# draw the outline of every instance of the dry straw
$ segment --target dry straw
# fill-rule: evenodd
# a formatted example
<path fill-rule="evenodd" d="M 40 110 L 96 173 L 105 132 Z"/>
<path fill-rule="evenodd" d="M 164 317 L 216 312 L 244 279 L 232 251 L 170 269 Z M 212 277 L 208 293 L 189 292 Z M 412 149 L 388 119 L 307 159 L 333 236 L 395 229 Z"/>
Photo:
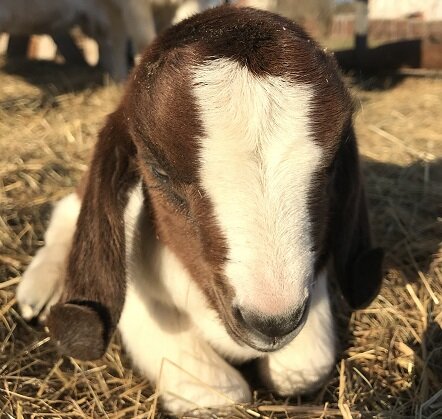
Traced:
<path fill-rule="evenodd" d="M 356 124 L 362 152 L 375 240 L 387 250 L 385 284 L 380 295 L 371 306 L 350 316 L 348 326 L 345 312 L 339 315 L 343 350 L 335 371 L 321 389 L 313 396 L 282 400 L 264 391 L 257 392 L 254 405 L 236 407 L 230 410 L 193 412 L 186 416 L 253 418 L 363 418 L 367 417 L 396 418 L 411 417 L 436 419 L 442 417 L 442 264 L 440 210 L 442 193 L 442 80 L 408 78 L 387 89 L 369 91 L 354 87 L 354 93 L 360 109 Z M 141 418 L 164 417 L 157 405 L 157 394 L 148 381 L 132 369 L 116 337 L 104 359 L 95 363 L 60 358 L 43 329 L 31 326 L 22 320 L 15 304 L 14 291 L 21 274 L 41 243 L 52 203 L 72 190 L 86 168 L 89 154 L 104 116 L 114 108 L 121 93 L 120 88 L 92 86 L 90 74 L 71 68 L 66 76 L 52 67 L 31 65 L 14 69 L 20 74 L 10 75 L 4 68 L 0 76 L 0 417 L 11 418 L 37 417 L 84 418 Z"/>

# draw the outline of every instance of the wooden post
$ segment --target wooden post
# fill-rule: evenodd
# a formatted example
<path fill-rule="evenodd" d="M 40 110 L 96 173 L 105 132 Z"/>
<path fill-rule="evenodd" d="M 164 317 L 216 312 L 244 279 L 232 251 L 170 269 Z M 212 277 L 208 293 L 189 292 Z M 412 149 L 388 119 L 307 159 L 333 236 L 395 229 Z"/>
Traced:
<path fill-rule="evenodd" d="M 368 0 L 356 0 L 355 5 L 355 44 L 356 56 L 361 68 L 363 61 L 367 48 L 368 19 Z"/>

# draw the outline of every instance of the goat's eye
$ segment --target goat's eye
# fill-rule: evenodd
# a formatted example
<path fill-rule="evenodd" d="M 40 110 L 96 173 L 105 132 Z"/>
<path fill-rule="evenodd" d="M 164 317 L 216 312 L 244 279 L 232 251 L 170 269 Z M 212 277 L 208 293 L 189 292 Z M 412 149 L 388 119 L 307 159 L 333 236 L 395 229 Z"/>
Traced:
<path fill-rule="evenodd" d="M 168 197 L 170 201 L 182 208 L 187 207 L 187 203 L 185 199 L 177 189 L 173 182 L 170 182 L 170 177 L 165 170 L 158 166 L 151 164 L 150 167 L 152 173 L 155 178 L 163 185 L 162 190 Z"/>
<path fill-rule="evenodd" d="M 170 179 L 169 175 L 161 168 L 157 166 L 151 166 L 151 170 L 153 175 L 161 182 L 163 183 L 167 183 Z"/>

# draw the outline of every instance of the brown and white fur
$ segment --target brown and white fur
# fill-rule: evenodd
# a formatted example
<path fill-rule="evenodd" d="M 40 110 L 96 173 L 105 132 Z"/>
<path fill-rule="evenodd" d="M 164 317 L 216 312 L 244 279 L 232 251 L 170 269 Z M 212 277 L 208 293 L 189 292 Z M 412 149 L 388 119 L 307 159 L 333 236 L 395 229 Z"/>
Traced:
<path fill-rule="evenodd" d="M 329 373 L 335 362 L 334 320 L 327 283 L 334 277 L 351 308 L 364 307 L 377 294 L 381 280 L 382 251 L 371 247 L 368 219 L 352 122 L 352 103 L 333 59 L 292 22 L 268 12 L 224 6 L 202 13 L 169 29 L 154 42 L 131 77 L 122 102 L 101 131 L 85 184 L 57 205 L 47 232 L 45 247 L 39 251 L 23 277 L 17 295 L 24 317 L 46 316 L 51 335 L 64 353 L 84 360 L 102 356 L 117 325 L 134 364 L 159 386 L 166 408 L 177 413 L 198 406 L 216 406 L 251 400 L 249 385 L 232 365 L 259 358 L 261 374 L 271 389 L 286 396 L 314 390 Z"/>

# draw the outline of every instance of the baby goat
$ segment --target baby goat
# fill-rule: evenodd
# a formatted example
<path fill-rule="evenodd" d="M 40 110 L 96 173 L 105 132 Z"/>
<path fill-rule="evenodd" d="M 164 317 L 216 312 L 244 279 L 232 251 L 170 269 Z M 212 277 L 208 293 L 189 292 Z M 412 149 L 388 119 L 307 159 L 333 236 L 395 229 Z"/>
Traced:
<path fill-rule="evenodd" d="M 261 374 L 271 389 L 285 396 L 314 390 L 329 373 L 335 362 L 335 330 L 327 283 L 334 277 L 351 308 L 366 306 L 377 294 L 381 281 L 382 250 L 371 248 L 367 211 L 359 169 L 350 95 L 342 82 L 335 61 L 295 24 L 269 12 L 223 6 L 199 14 L 169 29 L 152 44 L 129 81 L 123 100 L 101 130 L 84 187 L 57 204 L 46 235 L 46 245 L 35 256 L 18 289 L 18 300 L 25 318 L 46 314 L 50 333 L 62 352 L 80 359 L 96 359 L 103 355 L 117 325 L 134 364 L 151 379 L 156 381 L 167 409 L 176 413 L 198 406 L 216 406 L 251 400 L 251 391 L 243 376 L 231 365 L 258 358 Z"/>

